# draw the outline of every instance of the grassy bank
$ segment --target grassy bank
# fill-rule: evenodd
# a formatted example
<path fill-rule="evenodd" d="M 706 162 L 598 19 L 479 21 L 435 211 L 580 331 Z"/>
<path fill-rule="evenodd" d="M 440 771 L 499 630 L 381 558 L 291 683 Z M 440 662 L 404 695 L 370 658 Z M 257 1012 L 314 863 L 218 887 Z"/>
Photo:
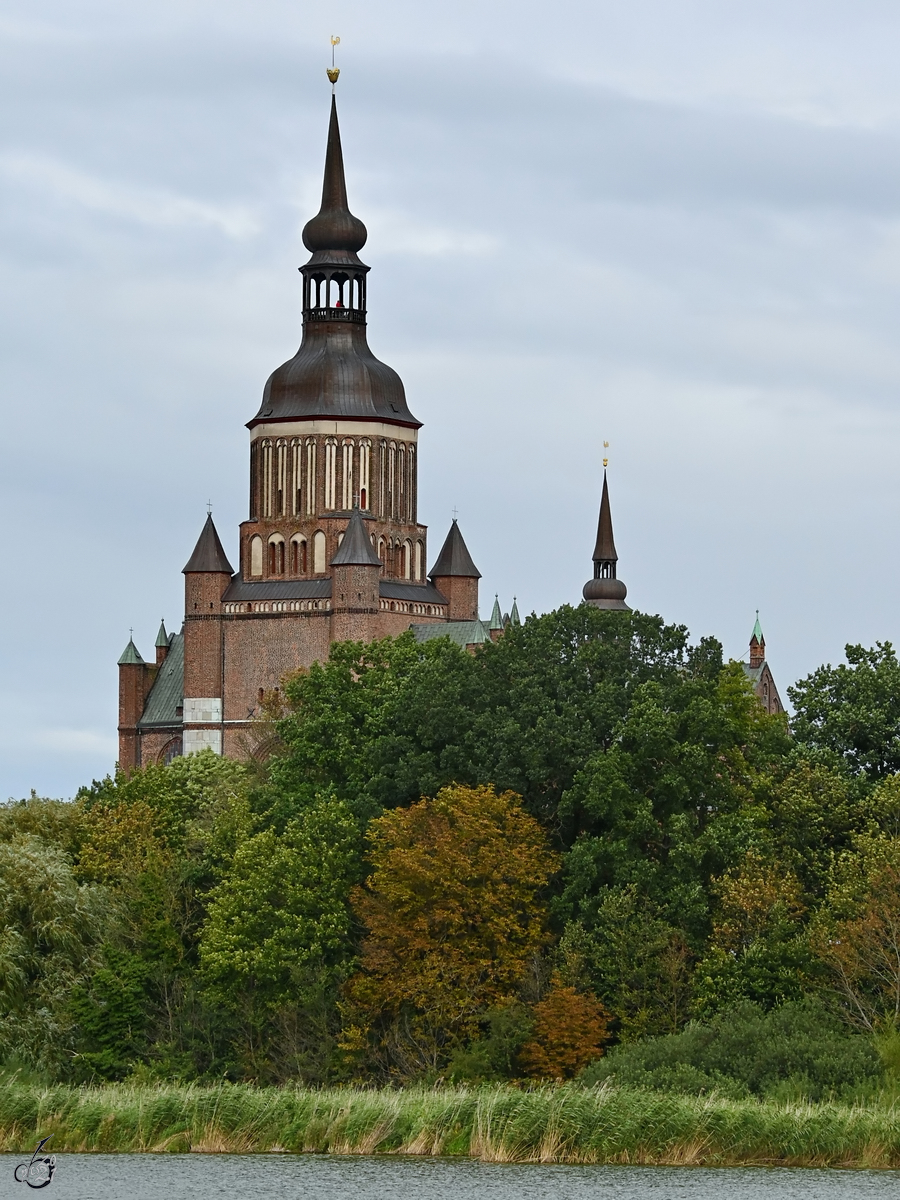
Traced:
<path fill-rule="evenodd" d="M 387 1153 L 472 1156 L 488 1161 L 726 1165 L 758 1164 L 863 1167 L 900 1167 L 900 1110 L 896 1106 L 756 1102 L 602 1089 L 546 1088 L 530 1092 L 503 1087 L 384 1090 L 337 1089 L 317 1091 L 275 1088 L 117 1085 L 100 1088 L 37 1087 L 10 1083 L 0 1086 L 0 1150 L 23 1152 L 51 1133 L 55 1151 L 151 1152 L 325 1152 L 345 1154 Z"/>

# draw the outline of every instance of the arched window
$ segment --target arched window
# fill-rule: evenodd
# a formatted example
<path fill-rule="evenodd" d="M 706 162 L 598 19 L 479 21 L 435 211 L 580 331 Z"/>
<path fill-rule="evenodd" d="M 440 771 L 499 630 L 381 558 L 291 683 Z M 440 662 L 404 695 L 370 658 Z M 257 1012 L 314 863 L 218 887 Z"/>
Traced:
<path fill-rule="evenodd" d="M 276 445 L 276 485 L 275 508 L 276 515 L 283 516 L 285 512 L 285 506 L 287 494 L 287 445 L 284 439 L 279 439 Z"/>
<path fill-rule="evenodd" d="M 325 446 L 325 489 L 324 506 L 325 510 L 334 510 L 336 506 L 336 477 L 337 455 L 337 445 L 335 439 L 326 439 Z"/>
<path fill-rule="evenodd" d="M 293 439 L 291 443 L 291 477 L 292 511 L 294 515 L 299 515 L 302 511 L 302 447 L 299 439 Z"/>
<path fill-rule="evenodd" d="M 414 523 L 417 518 L 417 486 L 416 463 L 416 447 L 411 444 L 408 448 L 408 519 Z"/>
<path fill-rule="evenodd" d="M 414 553 L 413 577 L 417 582 L 423 578 L 423 570 L 424 548 L 421 540 L 417 540 L 415 544 Z"/>
<path fill-rule="evenodd" d="M 396 444 L 392 441 L 389 445 L 388 460 L 388 484 L 389 498 L 388 515 L 391 517 L 397 517 L 396 460 Z"/>
<path fill-rule="evenodd" d="M 381 561 L 382 567 L 382 573 L 386 573 L 386 545 L 384 537 L 378 537 L 377 552 L 378 557 Z"/>
<path fill-rule="evenodd" d="M 406 579 L 410 579 L 411 573 L 411 544 L 407 539 L 402 546 L 402 576 Z"/>
<path fill-rule="evenodd" d="M 326 540 L 324 532 L 320 530 L 315 532 L 313 539 L 313 573 L 318 574 L 324 574 L 326 569 Z"/>
<path fill-rule="evenodd" d="M 363 439 L 360 443 L 359 454 L 359 506 L 361 510 L 367 510 L 369 506 L 369 487 L 371 442 Z"/>
<path fill-rule="evenodd" d="M 279 534 L 273 534 L 269 539 L 268 545 L 269 549 L 269 576 L 275 576 L 283 575 L 285 572 L 285 542 L 283 536 Z"/>
<path fill-rule="evenodd" d="M 355 498 L 353 488 L 353 464 L 354 444 L 351 439 L 345 439 L 342 446 L 342 506 L 345 511 L 353 507 Z"/>
<path fill-rule="evenodd" d="M 253 536 L 250 541 L 250 575 L 253 577 L 260 577 L 263 573 L 263 543 L 262 538 L 258 536 Z"/>
<path fill-rule="evenodd" d="M 166 742 L 158 757 L 158 762 L 162 764 L 168 765 L 172 762 L 174 758 L 182 756 L 183 751 L 182 746 L 182 739 L 181 735 L 177 735 Z"/>
<path fill-rule="evenodd" d="M 272 515 L 272 446 L 270 440 L 264 439 L 262 445 L 262 481 L 263 487 L 262 510 L 263 516 L 268 517 Z"/>
<path fill-rule="evenodd" d="M 306 538 L 301 535 L 294 535 L 291 540 L 291 556 L 290 565 L 291 573 L 295 575 L 306 574 L 308 567 L 307 544 Z"/>
<path fill-rule="evenodd" d="M 315 439 L 311 438 L 306 441 L 306 511 L 308 515 L 313 515 L 316 511 L 316 482 L 317 460 L 317 449 Z"/>
<path fill-rule="evenodd" d="M 379 446 L 379 482 L 378 515 L 382 517 L 387 516 L 386 500 L 387 490 L 386 475 L 387 453 L 387 446 L 386 441 L 382 439 Z"/>
<path fill-rule="evenodd" d="M 398 495 L 396 507 L 397 516 L 401 520 L 406 520 L 406 499 L 407 495 L 406 466 L 406 459 L 405 448 L 401 443 L 398 449 L 397 489 Z"/>

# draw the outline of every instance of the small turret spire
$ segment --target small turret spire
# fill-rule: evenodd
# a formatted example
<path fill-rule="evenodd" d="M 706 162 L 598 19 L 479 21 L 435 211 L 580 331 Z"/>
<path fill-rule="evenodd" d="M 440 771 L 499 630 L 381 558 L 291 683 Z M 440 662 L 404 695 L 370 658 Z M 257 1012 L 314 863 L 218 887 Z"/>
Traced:
<path fill-rule="evenodd" d="M 499 603 L 498 595 L 496 593 L 489 628 L 492 633 L 495 631 L 502 631 L 504 627 L 503 619 Z"/>
<path fill-rule="evenodd" d="M 617 579 L 617 554 L 614 541 L 606 468 L 604 459 L 603 484 L 596 542 L 593 554 L 594 570 L 593 577 L 583 588 L 583 598 L 594 606 L 606 609 L 628 610 L 625 600 L 627 590 L 623 582 Z"/>

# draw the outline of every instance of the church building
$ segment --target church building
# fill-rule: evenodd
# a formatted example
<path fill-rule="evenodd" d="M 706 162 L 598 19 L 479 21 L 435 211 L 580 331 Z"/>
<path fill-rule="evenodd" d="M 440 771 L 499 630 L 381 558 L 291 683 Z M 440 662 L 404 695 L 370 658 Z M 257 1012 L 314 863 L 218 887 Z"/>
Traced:
<path fill-rule="evenodd" d="M 261 701 L 288 673 L 326 659 L 333 641 L 369 641 L 411 630 L 419 642 L 446 635 L 466 649 L 499 638 L 508 622 L 519 623 L 516 605 L 502 618 L 498 601 L 487 624 L 479 619 L 479 574 L 455 518 L 429 572 L 427 530 L 418 517 L 418 421 L 409 408 L 400 376 L 371 353 L 366 332 L 368 267 L 357 257 L 368 239 L 366 227 L 349 211 L 336 106 L 332 95 L 321 207 L 302 232 L 310 258 L 301 269 L 303 328 L 299 351 L 269 376 L 257 414 L 249 422 L 249 518 L 240 525 L 237 571 L 231 566 L 210 514 L 184 568 L 185 610 L 182 631 L 169 634 L 161 623 L 153 662 L 146 662 L 131 639 L 119 660 L 119 766 L 124 771 L 208 748 L 237 759 L 257 751 L 252 739 Z M 584 601 L 605 609 L 628 611 L 625 586 L 619 578 L 605 468 L 592 576 L 583 589 Z M 767 711 L 782 711 L 757 620 L 747 673 Z"/>

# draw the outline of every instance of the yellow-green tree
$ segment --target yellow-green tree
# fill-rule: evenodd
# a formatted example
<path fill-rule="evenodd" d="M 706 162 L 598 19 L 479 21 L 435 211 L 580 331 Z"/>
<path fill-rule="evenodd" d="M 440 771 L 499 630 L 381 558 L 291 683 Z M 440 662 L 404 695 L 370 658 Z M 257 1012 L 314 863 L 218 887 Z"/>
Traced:
<path fill-rule="evenodd" d="M 387 813 L 371 823 L 369 837 L 372 874 L 366 887 L 355 891 L 354 908 L 365 929 L 360 968 L 348 985 L 345 1006 L 345 1047 L 362 1055 L 370 1054 L 383 1071 L 407 1076 L 441 1069 L 454 1049 L 476 1036 L 485 1012 L 512 1002 L 534 956 L 547 941 L 543 888 L 559 864 L 538 822 L 524 811 L 516 793 L 454 786 L 442 789 L 435 798 Z"/>

